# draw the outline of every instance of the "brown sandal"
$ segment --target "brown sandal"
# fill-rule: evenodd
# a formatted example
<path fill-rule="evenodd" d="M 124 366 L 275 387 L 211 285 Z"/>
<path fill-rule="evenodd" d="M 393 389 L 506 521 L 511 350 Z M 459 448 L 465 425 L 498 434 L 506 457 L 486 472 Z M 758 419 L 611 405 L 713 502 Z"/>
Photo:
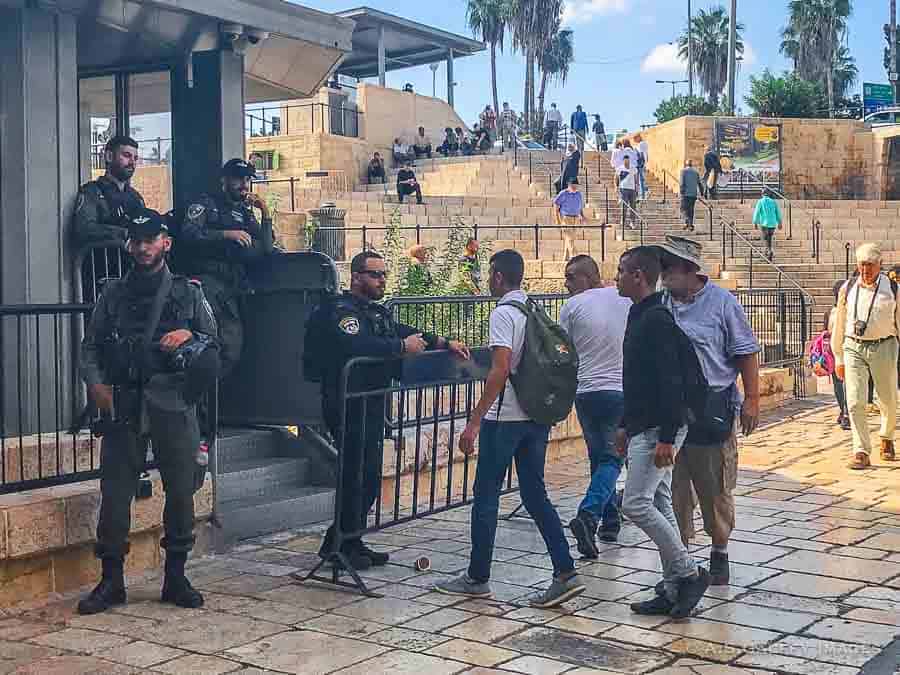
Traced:
<path fill-rule="evenodd" d="M 896 461 L 896 455 L 893 441 L 882 439 L 880 454 L 882 460 L 892 462 Z"/>
<path fill-rule="evenodd" d="M 848 468 L 855 470 L 863 470 L 871 467 L 870 459 L 868 454 L 861 452 L 855 454 L 854 459 L 848 463 Z"/>

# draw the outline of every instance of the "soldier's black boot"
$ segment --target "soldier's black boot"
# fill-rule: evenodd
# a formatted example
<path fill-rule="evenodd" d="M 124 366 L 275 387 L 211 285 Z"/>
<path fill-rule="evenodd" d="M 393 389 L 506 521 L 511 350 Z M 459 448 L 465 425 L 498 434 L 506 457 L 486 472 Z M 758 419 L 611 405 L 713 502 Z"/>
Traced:
<path fill-rule="evenodd" d="M 124 558 L 102 558 L 102 577 L 99 583 L 88 596 L 79 601 L 77 610 L 80 615 L 90 615 L 103 612 L 114 606 L 125 604 L 127 600 L 124 578 Z"/>
<path fill-rule="evenodd" d="M 198 608 L 203 606 L 204 600 L 202 594 L 192 587 L 185 575 L 184 569 L 188 553 L 167 552 L 165 566 L 165 574 L 161 597 L 162 602 L 171 603 L 184 608 Z"/>

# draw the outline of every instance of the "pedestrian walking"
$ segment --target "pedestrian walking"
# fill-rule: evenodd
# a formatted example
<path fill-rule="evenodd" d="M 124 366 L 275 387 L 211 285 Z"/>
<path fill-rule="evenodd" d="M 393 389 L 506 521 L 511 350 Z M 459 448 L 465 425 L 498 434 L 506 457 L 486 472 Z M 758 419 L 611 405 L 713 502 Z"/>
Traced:
<path fill-rule="evenodd" d="M 781 212 L 772 192 L 769 188 L 764 188 L 762 197 L 758 201 L 755 208 L 752 221 L 754 225 L 760 229 L 761 237 L 766 241 L 766 256 L 771 261 L 775 255 L 773 249 L 775 230 L 783 228 L 782 217 Z"/>
<path fill-rule="evenodd" d="M 693 166 L 693 162 L 689 159 L 681 173 L 680 180 L 681 211 L 683 216 L 685 229 L 692 232 L 695 230 L 694 223 L 695 207 L 698 196 L 701 190 L 700 185 L 700 177 L 697 171 Z"/>
<path fill-rule="evenodd" d="M 870 468 L 871 440 L 866 414 L 867 386 L 870 376 L 874 382 L 875 398 L 881 416 L 880 437 L 880 454 L 883 461 L 896 461 L 894 439 L 896 422 L 897 390 L 898 338 L 900 334 L 900 318 L 898 314 L 898 289 L 896 283 L 882 272 L 882 255 L 880 247 L 874 243 L 865 243 L 856 249 L 858 276 L 844 284 L 839 293 L 831 345 L 835 356 L 837 377 L 845 382 L 854 456 L 848 466 L 856 470 Z"/>
<path fill-rule="evenodd" d="M 497 116 L 493 109 L 490 105 L 486 105 L 479 117 L 481 126 L 487 133 L 490 140 L 491 144 L 497 139 Z"/>
<path fill-rule="evenodd" d="M 745 437 L 755 431 L 759 417 L 759 368 L 757 354 L 761 350 L 743 309 L 732 293 L 710 281 L 702 260 L 702 245 L 682 237 L 667 236 L 664 244 L 660 245 L 664 303 L 672 313 L 679 328 L 689 337 L 695 348 L 709 385 L 709 394 L 704 413 L 692 424 L 675 466 L 673 477 L 673 503 L 682 538 L 687 544 L 694 536 L 694 510 L 699 501 L 705 530 L 712 540 L 709 568 L 712 585 L 728 585 L 730 576 L 727 546 L 735 523 L 734 490 L 737 478 L 738 451 L 735 427 L 739 413 L 740 425 Z M 744 396 L 737 385 L 738 375 L 742 381 Z"/>
<path fill-rule="evenodd" d="M 562 227 L 563 243 L 564 250 L 563 255 L 567 260 L 574 255 L 574 240 L 577 226 L 585 223 L 584 208 L 584 199 L 582 194 L 578 189 L 578 181 L 576 177 L 569 177 L 566 190 L 561 191 L 554 200 L 554 212 L 556 224 Z"/>
<path fill-rule="evenodd" d="M 511 149 L 515 141 L 515 137 L 517 125 L 517 115 L 510 107 L 508 102 L 504 102 L 500 121 L 504 147 Z"/>
<path fill-rule="evenodd" d="M 506 249 L 493 255 L 490 262 L 489 283 L 492 296 L 500 299 L 498 305 L 490 316 L 490 343 L 492 363 L 482 394 L 459 441 L 460 450 L 467 455 L 472 454 L 478 439 L 478 453 L 471 520 L 471 557 L 467 572 L 457 578 L 437 584 L 434 589 L 447 594 L 478 598 L 491 596 L 490 577 L 501 490 L 511 463 L 515 458 L 521 498 L 546 543 L 553 567 L 553 579 L 548 589 L 530 604 L 541 609 L 555 607 L 583 593 L 585 588 L 578 577 L 560 519 L 547 495 L 544 479 L 544 466 L 550 426 L 536 422 L 523 408 L 511 379 L 520 367 L 525 350 L 527 315 L 521 308 L 526 306 L 528 298 L 521 286 L 524 275 L 524 260 L 517 251 Z"/>
<path fill-rule="evenodd" d="M 719 178 L 723 171 L 719 154 L 711 144 L 704 155 L 704 168 L 703 185 L 705 193 L 708 198 L 715 198 Z M 712 181 L 708 180 L 712 175 Z"/>
<path fill-rule="evenodd" d="M 583 110 L 581 105 L 576 105 L 576 111 L 572 113 L 570 120 L 570 127 L 575 136 L 575 142 L 581 154 L 584 150 L 585 141 L 588 131 L 588 121 L 586 113 Z"/>
<path fill-rule="evenodd" d="M 835 397 L 839 407 L 839 415 L 837 419 L 837 423 L 843 430 L 847 431 L 851 430 L 851 424 L 848 411 L 845 385 L 843 379 L 838 377 L 835 359 L 835 368 L 831 375 L 831 379 L 833 386 Z M 837 281 L 833 287 L 833 292 L 835 304 L 831 309 L 829 313 L 827 327 L 829 334 L 829 347 L 834 340 L 835 328 L 835 323 L 837 316 L 837 306 L 841 289 L 846 282 L 844 281 Z M 868 400 L 873 401 L 873 396 L 870 377 L 869 388 L 870 390 Z M 834 352 L 833 346 L 831 347 L 832 355 Z"/>
<path fill-rule="evenodd" d="M 635 136 L 635 141 L 637 145 L 636 150 L 636 167 L 638 171 L 639 189 L 639 194 L 642 201 L 647 199 L 649 192 L 646 181 L 646 167 L 649 160 L 649 146 L 647 142 L 640 133 Z"/>
<path fill-rule="evenodd" d="M 624 401 L 622 386 L 622 349 L 627 319 L 631 301 L 619 295 L 616 289 L 603 287 L 599 267 L 594 259 L 586 255 L 578 255 L 570 259 L 565 269 L 565 285 L 570 296 L 560 312 L 560 324 L 574 342 L 579 359 L 577 392 L 575 406 L 587 448 L 590 464 L 590 484 L 569 527 L 576 539 L 579 552 L 586 558 L 596 558 L 599 554 L 595 539 L 599 529 L 601 541 L 616 542 L 620 528 L 620 521 L 616 497 L 616 485 L 622 466 L 622 458 L 615 450 L 615 437 L 622 420 Z"/>
<path fill-rule="evenodd" d="M 580 164 L 582 156 L 581 152 L 577 150 L 576 144 L 570 143 L 567 149 L 567 152 L 561 162 L 560 172 L 560 177 L 555 183 L 555 187 L 557 192 L 564 190 L 573 178 L 577 180 L 580 170 Z"/>
<path fill-rule="evenodd" d="M 592 130 L 595 135 L 595 140 L 596 146 L 599 151 L 606 152 L 608 151 L 608 144 L 604 125 L 599 114 L 593 114 L 594 122 Z"/>
<path fill-rule="evenodd" d="M 624 253 L 620 259 L 616 281 L 619 294 L 635 303 L 629 310 L 623 350 L 624 417 L 615 443 L 622 453 L 627 452 L 628 466 L 623 502 L 623 513 L 650 538 L 659 551 L 663 576 L 652 599 L 631 604 L 632 611 L 644 615 L 668 615 L 678 619 L 687 617 L 703 597 L 710 583 L 709 573 L 695 562 L 681 538 L 673 509 L 672 494 L 673 464 L 688 433 L 687 365 L 685 355 L 678 345 L 686 343 L 672 317 L 662 303 L 662 294 L 655 291 L 660 273 L 659 255 L 652 248 L 641 246 Z M 693 366 L 699 369 L 695 356 Z"/>
<path fill-rule="evenodd" d="M 628 155 L 624 155 L 622 159 L 623 163 L 617 172 L 617 179 L 622 207 L 622 215 L 621 224 L 625 225 L 626 221 L 630 220 L 629 229 L 635 229 L 637 217 L 636 206 L 637 171 L 633 166 Z"/>
<path fill-rule="evenodd" d="M 550 109 L 546 114 L 546 119 L 544 129 L 544 145 L 550 150 L 554 151 L 558 150 L 558 134 L 562 124 L 562 117 L 561 113 L 558 109 L 556 103 L 551 103 Z"/>

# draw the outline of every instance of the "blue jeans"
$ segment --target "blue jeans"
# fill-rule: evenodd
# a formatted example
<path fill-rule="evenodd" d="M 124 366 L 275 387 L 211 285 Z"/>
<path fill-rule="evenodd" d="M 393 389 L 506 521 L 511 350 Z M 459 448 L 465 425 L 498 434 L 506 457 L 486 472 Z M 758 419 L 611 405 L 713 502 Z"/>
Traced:
<path fill-rule="evenodd" d="M 647 191 L 646 178 L 646 166 L 638 167 L 638 178 L 640 183 L 639 192 L 642 199 L 646 198 Z"/>
<path fill-rule="evenodd" d="M 559 516 L 548 497 L 544 481 L 545 456 L 550 427 L 532 422 L 499 422 L 486 420 L 481 424 L 471 523 L 472 552 L 468 574 L 475 582 L 484 583 L 489 580 L 499 511 L 499 496 L 511 462 L 515 459 L 520 494 L 525 507 L 534 520 L 547 546 L 552 561 L 555 576 L 575 569 Z"/>
<path fill-rule="evenodd" d="M 673 472 L 673 466 L 661 468 L 655 466 L 655 453 L 660 430 L 654 427 L 628 439 L 628 467 L 623 504 L 623 513 L 654 542 L 658 548 L 662 566 L 665 592 L 670 601 L 675 601 L 678 580 L 696 574 L 698 567 L 682 541 L 673 508 L 671 487 Z M 677 433 L 674 445 L 677 452 L 681 447 L 687 434 L 687 427 L 682 427 Z"/>
<path fill-rule="evenodd" d="M 591 469 L 591 480 L 585 496 L 579 507 L 579 511 L 587 511 L 598 521 L 602 519 L 604 530 L 618 531 L 620 527 L 620 519 L 615 497 L 616 482 L 621 471 L 622 459 L 617 454 L 614 446 L 616 432 L 624 413 L 624 396 L 622 392 L 614 391 L 595 391 L 577 395 L 575 405 L 588 451 Z"/>

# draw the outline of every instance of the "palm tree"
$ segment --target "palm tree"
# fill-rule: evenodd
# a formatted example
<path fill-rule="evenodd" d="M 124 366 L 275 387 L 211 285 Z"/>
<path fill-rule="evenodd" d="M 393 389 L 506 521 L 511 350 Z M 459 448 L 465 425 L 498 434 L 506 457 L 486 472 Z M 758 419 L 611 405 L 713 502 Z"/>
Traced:
<path fill-rule="evenodd" d="M 719 98 L 727 85 L 728 71 L 729 16 L 723 5 L 707 10 L 702 9 L 692 18 L 690 38 L 692 42 L 694 62 L 694 70 L 702 89 L 707 95 L 710 104 L 719 107 Z M 689 53 L 689 38 L 688 31 L 684 31 L 679 39 L 679 56 L 686 61 Z M 738 55 L 744 54 L 744 45 L 740 34 L 745 26 L 738 21 L 736 51 Z"/>
<path fill-rule="evenodd" d="M 560 30 L 558 25 L 557 30 L 545 48 L 538 56 L 537 64 L 541 72 L 541 83 L 538 97 L 537 118 L 537 124 L 541 123 L 543 119 L 546 87 L 549 82 L 558 81 L 564 86 L 574 57 L 573 31 L 568 29 Z"/>
<path fill-rule="evenodd" d="M 497 86 L 496 65 L 496 54 L 498 45 L 502 53 L 504 46 L 504 40 L 510 15 L 510 0 L 468 0 L 467 13 L 467 22 L 471 32 L 484 42 L 489 43 L 490 49 L 493 103 L 495 114 L 500 114 Z"/>
<path fill-rule="evenodd" d="M 559 26 L 559 19 L 562 9 L 562 0 L 513 0 L 511 11 L 514 46 L 525 54 L 526 67 L 525 78 L 525 90 L 523 112 L 527 128 L 531 129 L 535 121 L 534 93 L 535 89 L 535 65 Z"/>
<path fill-rule="evenodd" d="M 823 84 L 827 92 L 830 115 L 834 114 L 835 100 L 847 92 L 840 92 L 841 86 L 849 87 L 855 79 L 857 72 L 853 58 L 843 44 L 847 34 L 847 24 L 852 12 L 852 0 L 791 0 L 788 5 L 788 25 L 783 29 L 781 51 L 794 61 L 794 71 L 802 78 Z M 847 79 L 851 74 L 853 79 Z"/>

